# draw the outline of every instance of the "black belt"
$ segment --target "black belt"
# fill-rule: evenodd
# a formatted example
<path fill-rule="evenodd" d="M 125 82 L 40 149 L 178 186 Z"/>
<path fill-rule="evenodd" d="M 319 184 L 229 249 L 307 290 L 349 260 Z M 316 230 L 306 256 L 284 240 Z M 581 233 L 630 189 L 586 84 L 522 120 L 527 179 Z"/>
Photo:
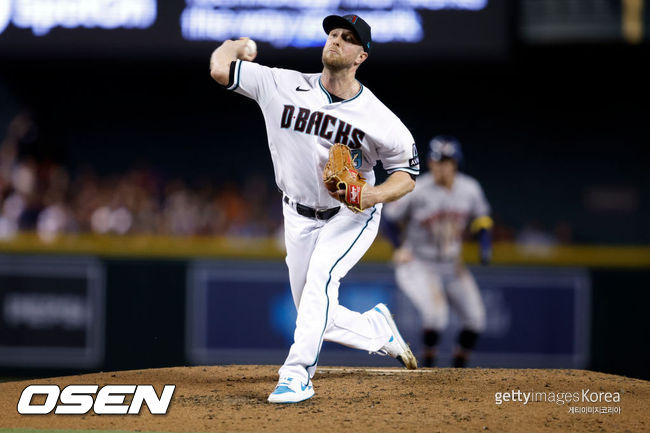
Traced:
<path fill-rule="evenodd" d="M 327 220 L 331 218 L 339 212 L 340 207 L 331 208 L 329 209 L 319 210 L 303 205 L 299 203 L 295 203 L 295 208 L 298 214 L 309 218 L 321 220 Z M 291 204 L 289 199 L 285 194 L 283 201 L 287 204 Z"/>

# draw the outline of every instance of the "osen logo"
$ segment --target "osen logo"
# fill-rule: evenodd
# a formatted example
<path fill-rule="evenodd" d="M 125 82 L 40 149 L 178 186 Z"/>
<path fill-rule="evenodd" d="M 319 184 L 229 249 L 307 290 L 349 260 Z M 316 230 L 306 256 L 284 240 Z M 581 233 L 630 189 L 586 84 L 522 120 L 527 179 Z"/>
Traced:
<path fill-rule="evenodd" d="M 99 385 L 68 385 L 62 390 L 56 385 L 29 385 L 23 390 L 17 407 L 18 413 L 25 415 L 37 415 L 48 414 L 54 410 L 54 414 L 87 414 L 92 408 L 96 414 L 139 415 L 143 403 L 146 403 L 150 413 L 154 415 L 166 414 L 175 389 L 175 385 L 165 385 L 160 398 L 152 385 L 107 385 L 99 389 Z M 125 396 L 133 394 L 130 404 L 124 404 Z M 35 396 L 39 396 L 37 404 L 33 401 Z M 43 395 L 46 400 L 41 404 Z"/>

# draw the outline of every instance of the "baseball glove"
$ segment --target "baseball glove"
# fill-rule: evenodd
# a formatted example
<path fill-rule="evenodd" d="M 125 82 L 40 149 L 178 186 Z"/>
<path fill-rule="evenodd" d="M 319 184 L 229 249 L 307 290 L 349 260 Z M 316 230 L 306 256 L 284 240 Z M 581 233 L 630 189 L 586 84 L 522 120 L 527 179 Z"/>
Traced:
<path fill-rule="evenodd" d="M 323 181 L 326 187 L 331 193 L 335 193 L 340 190 L 346 191 L 343 196 L 335 195 L 335 197 L 345 204 L 348 208 L 355 212 L 360 212 L 364 209 L 361 206 L 361 199 L 363 190 L 366 184 L 365 178 L 355 169 L 353 159 L 349 148 L 345 145 L 338 143 L 330 147 L 329 158 L 324 168 L 323 175 Z"/>

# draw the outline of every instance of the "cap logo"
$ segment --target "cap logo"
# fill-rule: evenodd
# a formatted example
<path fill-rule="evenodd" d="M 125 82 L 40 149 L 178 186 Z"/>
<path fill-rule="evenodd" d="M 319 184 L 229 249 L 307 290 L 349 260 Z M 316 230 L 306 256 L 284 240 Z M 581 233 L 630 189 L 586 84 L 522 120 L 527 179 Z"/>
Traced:
<path fill-rule="evenodd" d="M 356 15 L 352 17 L 352 24 L 355 24 L 358 17 Z"/>

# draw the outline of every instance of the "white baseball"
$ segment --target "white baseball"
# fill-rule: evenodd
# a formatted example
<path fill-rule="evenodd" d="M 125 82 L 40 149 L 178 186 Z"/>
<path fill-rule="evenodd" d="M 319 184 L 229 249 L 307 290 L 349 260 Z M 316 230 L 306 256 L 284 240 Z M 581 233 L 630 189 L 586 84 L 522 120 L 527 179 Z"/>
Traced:
<path fill-rule="evenodd" d="M 246 44 L 246 51 L 247 55 L 253 56 L 254 55 L 257 53 L 257 47 L 255 41 L 249 38 Z"/>

